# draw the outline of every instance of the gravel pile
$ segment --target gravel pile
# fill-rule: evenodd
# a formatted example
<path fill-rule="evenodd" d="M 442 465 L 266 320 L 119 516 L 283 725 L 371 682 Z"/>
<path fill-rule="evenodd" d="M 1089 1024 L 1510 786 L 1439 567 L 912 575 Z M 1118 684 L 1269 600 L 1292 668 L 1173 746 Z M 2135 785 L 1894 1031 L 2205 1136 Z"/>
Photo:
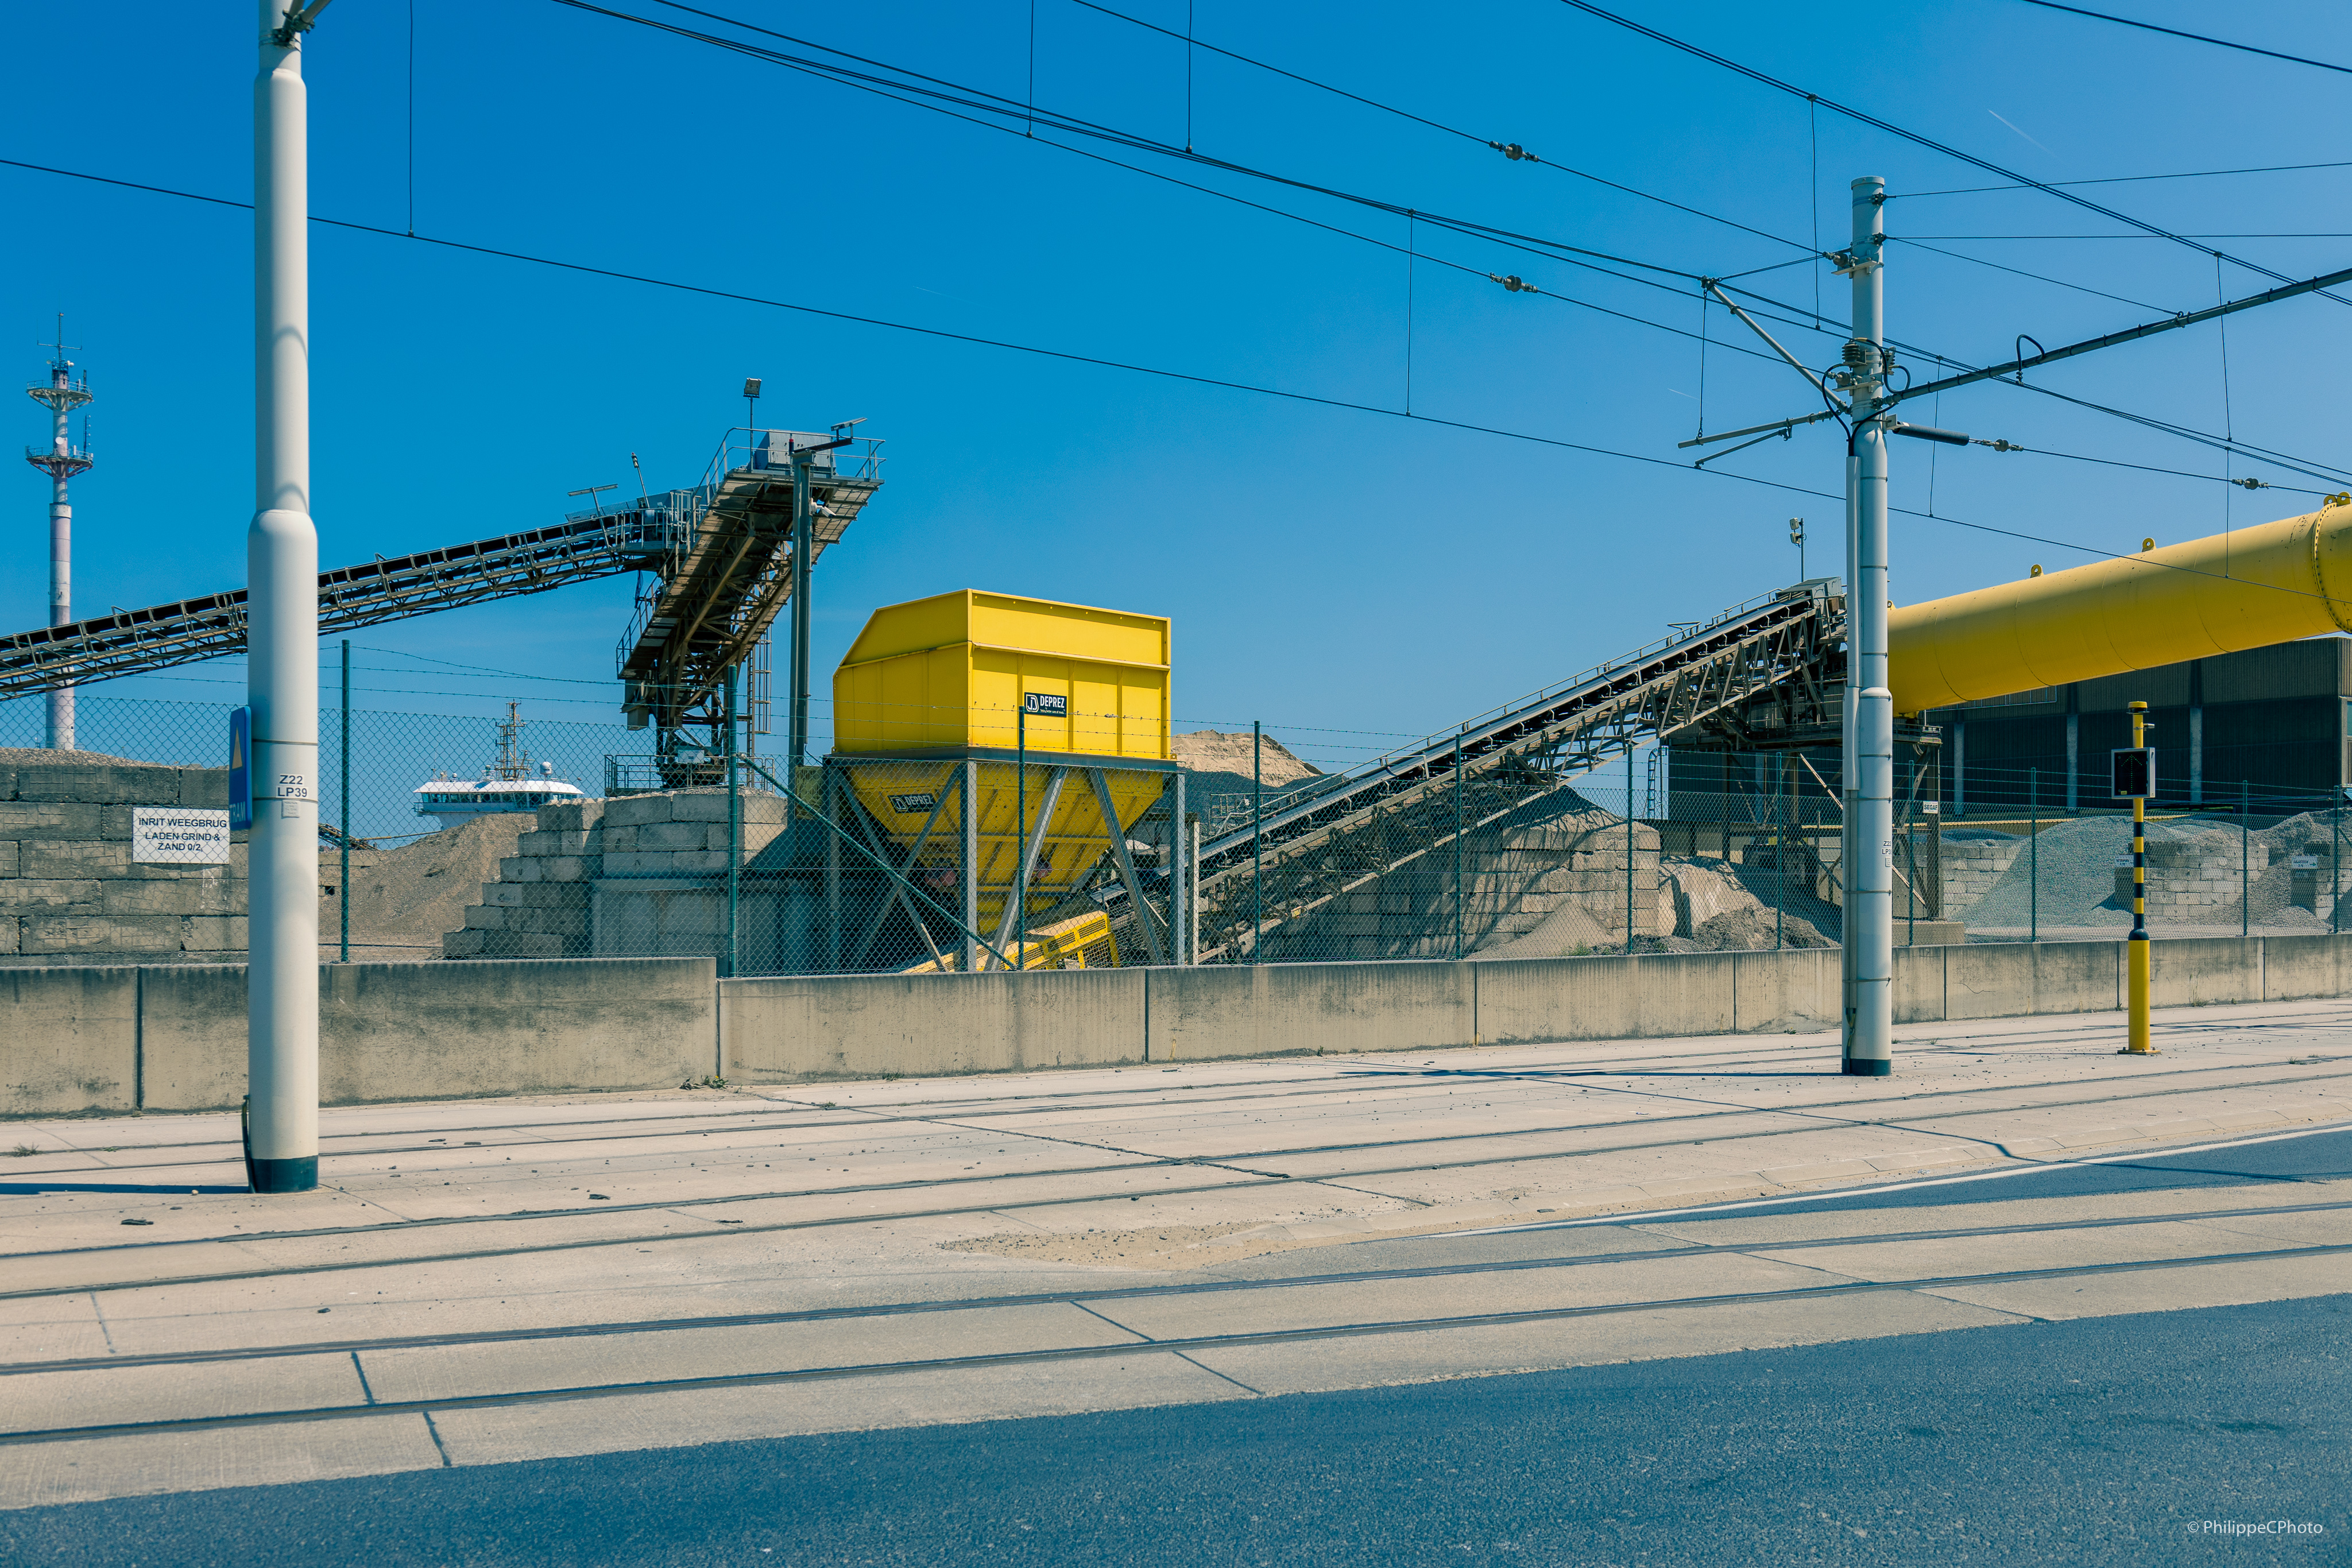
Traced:
<path fill-rule="evenodd" d="M 2127 902 L 2119 902 L 2115 895 L 2116 860 L 2130 853 L 2132 824 L 2127 817 L 2100 817 L 2061 821 L 2044 829 L 1988 891 L 1964 912 L 1969 927 L 2026 927 L 2034 923 L 2037 899 L 2039 925 L 2053 928 L 2112 926 L 2128 929 L 2132 917 Z M 2181 843 L 2194 855 L 2235 858 L 2241 847 L 2238 826 L 2204 818 L 2147 823 L 2148 843 Z M 2239 916 L 2234 903 L 2224 915 L 2217 910 L 2215 923 L 2237 923 Z"/>
<path fill-rule="evenodd" d="M 2253 876 L 2245 899 L 2231 903 L 2217 923 L 2257 928 L 2320 933 L 2330 930 L 2326 882 L 2331 861 L 2340 857 L 2343 865 L 2352 868 L 2352 820 L 2345 822 L 2346 841 L 2338 847 L 2335 838 L 2336 829 L 2325 813 L 2305 813 L 2251 834 L 2258 858 L 2265 848 L 2272 864 Z M 2294 906 L 2292 856 L 2307 853 L 2315 856 L 2319 876 L 2319 913 Z"/>

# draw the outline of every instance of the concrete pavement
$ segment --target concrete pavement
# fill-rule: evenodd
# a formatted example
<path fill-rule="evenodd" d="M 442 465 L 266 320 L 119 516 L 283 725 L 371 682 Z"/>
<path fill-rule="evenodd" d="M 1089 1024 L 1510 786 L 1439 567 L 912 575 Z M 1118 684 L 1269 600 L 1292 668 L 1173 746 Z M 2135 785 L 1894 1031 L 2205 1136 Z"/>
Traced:
<path fill-rule="evenodd" d="M 2116 1020 L 2098 1016 L 1907 1030 L 1896 1078 L 1843 1079 L 1823 1036 L 1588 1044 L 764 1090 L 472 1102 L 328 1112 L 321 1193 L 265 1201 L 237 1193 L 226 1118 L 190 1116 L 20 1124 L 8 1137 L 36 1152 L 0 1166 L 0 1502 L 14 1508 L 850 1431 L 1310 1396 L 1383 1385 L 2321 1297 L 2352 1280 L 2352 1198 L 2340 1137 L 2309 1138 L 2301 1166 L 2262 1140 L 2352 1122 L 2352 1008 L 2331 1002 L 2186 1009 L 2160 1017 L 2158 1058 L 2116 1058 Z M 2219 1145 L 2134 1185 L 2074 1162 L 2158 1145 Z"/>

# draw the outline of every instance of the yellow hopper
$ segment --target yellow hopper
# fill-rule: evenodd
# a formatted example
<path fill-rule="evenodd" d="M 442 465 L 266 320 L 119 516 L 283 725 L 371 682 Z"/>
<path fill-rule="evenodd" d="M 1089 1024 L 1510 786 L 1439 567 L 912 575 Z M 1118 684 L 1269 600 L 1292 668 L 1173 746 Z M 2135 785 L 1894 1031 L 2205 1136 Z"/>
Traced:
<path fill-rule="evenodd" d="M 918 885 L 963 896 L 965 921 L 1008 955 L 1019 916 L 1040 917 L 1083 886 L 1110 854 L 1138 911 L 1147 908 L 1126 842 L 1129 829 L 1167 793 L 1179 770 L 1169 751 L 1170 622 L 1160 617 L 970 590 L 877 610 L 836 671 L 834 685 L 835 752 L 830 759 L 867 816 L 905 857 Z M 1167 962 L 1160 926 L 1146 914 L 1139 933 L 1154 961 Z M 1025 859 L 1027 896 L 1013 897 Z"/>

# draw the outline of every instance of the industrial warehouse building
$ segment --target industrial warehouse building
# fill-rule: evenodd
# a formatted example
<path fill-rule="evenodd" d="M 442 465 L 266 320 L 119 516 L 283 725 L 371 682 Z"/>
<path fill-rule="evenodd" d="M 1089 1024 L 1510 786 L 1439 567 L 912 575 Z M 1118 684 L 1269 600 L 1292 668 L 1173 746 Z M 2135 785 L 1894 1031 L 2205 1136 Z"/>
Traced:
<path fill-rule="evenodd" d="M 1950 815 L 2011 814 L 2032 807 L 2056 811 L 2115 809 L 2122 804 L 2108 796 L 2108 752 L 2131 744 L 2129 702 L 2147 701 L 2158 756 L 2159 797 L 2167 805 L 2234 806 L 2250 792 L 2257 806 L 2284 791 L 2328 800 L 2347 781 L 2347 747 L 2352 741 L 2352 638 L 2334 635 L 2179 663 L 2135 673 L 1983 699 L 1926 716 L 1940 730 L 1943 811 Z"/>

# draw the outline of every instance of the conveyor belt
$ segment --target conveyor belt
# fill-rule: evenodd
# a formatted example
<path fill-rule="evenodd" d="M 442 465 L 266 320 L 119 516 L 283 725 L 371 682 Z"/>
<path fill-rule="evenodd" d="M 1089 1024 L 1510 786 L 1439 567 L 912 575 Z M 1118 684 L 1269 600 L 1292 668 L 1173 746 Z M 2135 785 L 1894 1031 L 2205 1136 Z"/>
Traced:
<path fill-rule="evenodd" d="M 722 446 L 701 484 L 572 515 L 559 524 L 396 558 L 382 558 L 319 575 L 319 631 L 330 633 L 635 571 L 649 572 L 655 580 L 621 648 L 621 677 L 668 727 L 709 702 L 727 665 L 746 657 L 790 595 L 791 481 L 740 443 Z M 0 702 L 68 682 L 83 685 L 241 653 L 247 648 L 247 592 L 239 589 L 0 636 Z M 880 485 L 874 442 L 866 442 L 856 467 L 823 468 L 813 476 L 815 517 L 812 561 L 842 535 Z"/>
<path fill-rule="evenodd" d="M 1559 685 L 1270 803 L 1262 819 L 1204 843 L 1200 855 L 1201 958 L 1247 962 L 1255 946 L 1256 876 L 1263 875 L 1264 932 L 1297 920 L 1453 841 L 1457 830 L 1475 832 L 1628 748 L 1737 706 L 1762 688 L 1790 681 L 1822 682 L 1842 636 L 1843 601 L 1835 584 L 1823 579 L 1736 606 L 1693 630 L 1649 645 Z M 1464 801 L 1454 800 L 1458 757 Z"/>
<path fill-rule="evenodd" d="M 626 517 L 585 516 L 552 526 L 396 558 L 383 558 L 320 574 L 320 631 L 324 634 L 655 567 L 667 551 L 669 521 L 655 514 Z M 82 685 L 244 652 L 247 641 L 247 592 L 239 589 L 0 636 L 0 700 L 27 695 L 66 679 Z"/>

